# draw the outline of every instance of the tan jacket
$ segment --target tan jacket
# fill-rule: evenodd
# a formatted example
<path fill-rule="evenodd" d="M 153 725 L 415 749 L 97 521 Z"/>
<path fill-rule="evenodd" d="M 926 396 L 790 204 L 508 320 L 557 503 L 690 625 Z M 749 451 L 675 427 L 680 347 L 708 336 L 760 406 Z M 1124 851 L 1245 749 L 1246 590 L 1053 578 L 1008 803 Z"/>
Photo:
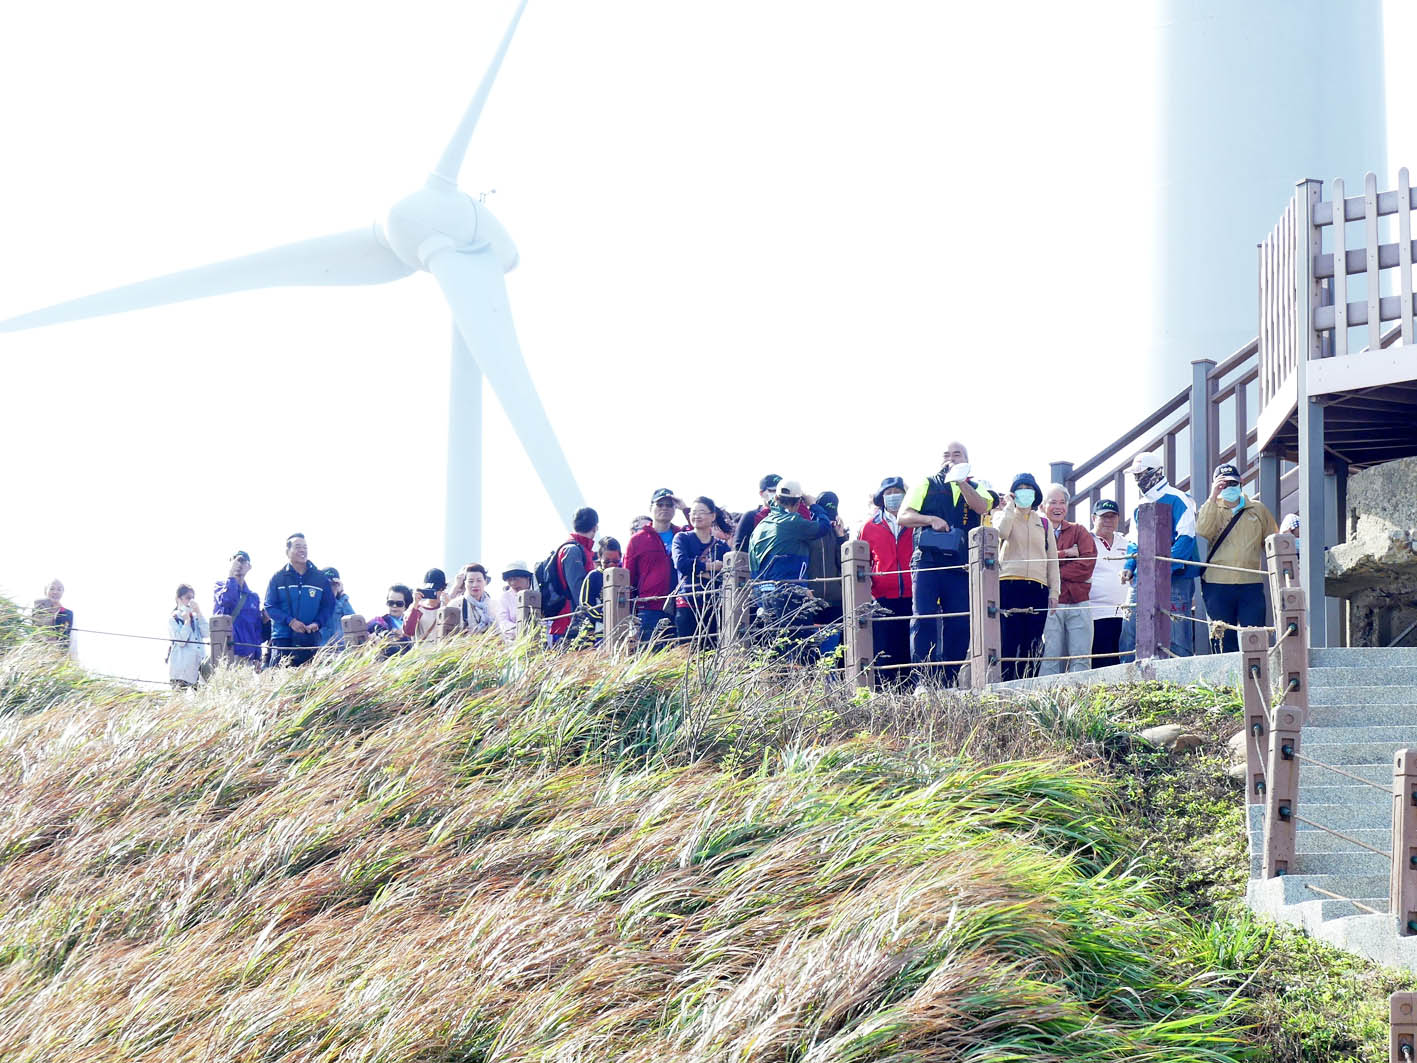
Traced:
<path fill-rule="evenodd" d="M 1278 530 L 1274 517 L 1260 501 L 1246 496 L 1245 505 L 1235 526 L 1226 537 L 1218 553 L 1212 553 L 1206 560 L 1222 565 L 1253 569 L 1252 573 L 1233 571 L 1227 568 L 1202 569 L 1202 580 L 1218 584 L 1242 584 L 1263 582 L 1266 577 L 1262 569 L 1265 538 Z M 1232 508 L 1222 503 L 1208 500 L 1200 508 L 1197 518 L 1196 534 L 1212 542 L 1220 536 L 1234 514 Z"/>
<path fill-rule="evenodd" d="M 1025 511 L 1018 509 L 1014 502 L 1008 501 L 996 525 L 1001 538 L 1000 567 L 1000 579 L 1027 579 L 1048 587 L 1050 601 L 1058 601 L 1060 596 L 1060 582 L 1057 550 L 1054 536 L 1044 528 L 1043 519 L 1036 509 Z"/>

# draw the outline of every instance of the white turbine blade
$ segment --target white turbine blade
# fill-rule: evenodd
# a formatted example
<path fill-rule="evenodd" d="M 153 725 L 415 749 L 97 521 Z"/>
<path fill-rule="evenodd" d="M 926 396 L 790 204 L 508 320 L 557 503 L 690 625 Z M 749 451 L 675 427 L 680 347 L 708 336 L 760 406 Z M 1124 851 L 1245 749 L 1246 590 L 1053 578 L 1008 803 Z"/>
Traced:
<path fill-rule="evenodd" d="M 435 175 L 455 185 L 471 138 L 523 13 L 527 5 L 527 0 L 520 1 L 498 48 L 473 97 L 434 171 Z"/>
<path fill-rule="evenodd" d="M 0 332 L 21 330 L 247 290 L 281 286 L 378 284 L 396 280 L 413 273 L 383 242 L 375 226 L 320 237 L 123 286 L 0 321 Z"/>
<path fill-rule="evenodd" d="M 433 254 L 426 266 L 441 286 L 465 343 L 499 399 L 559 514 L 569 523 L 575 511 L 583 505 L 582 496 L 523 359 L 511 317 L 502 265 L 491 251 L 460 252 L 449 249 Z"/>

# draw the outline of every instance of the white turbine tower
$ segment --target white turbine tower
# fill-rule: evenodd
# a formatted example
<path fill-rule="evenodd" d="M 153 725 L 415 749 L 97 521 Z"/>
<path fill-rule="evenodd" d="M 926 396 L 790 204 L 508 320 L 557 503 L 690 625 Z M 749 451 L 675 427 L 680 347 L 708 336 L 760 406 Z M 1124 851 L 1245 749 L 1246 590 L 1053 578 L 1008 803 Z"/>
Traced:
<path fill-rule="evenodd" d="M 457 178 L 474 130 L 528 0 L 521 0 L 494 56 L 461 121 L 425 185 L 393 206 L 383 223 L 292 244 L 94 294 L 0 322 L 0 332 L 22 330 L 246 290 L 296 285 L 364 285 L 391 282 L 423 269 L 436 279 L 452 312 L 453 326 L 445 557 L 451 565 L 480 558 L 481 458 L 481 376 L 487 376 L 559 514 L 568 522 L 581 503 L 580 492 L 524 362 L 511 319 L 504 274 L 517 266 L 518 252 L 509 236 L 485 205 L 458 191 Z"/>

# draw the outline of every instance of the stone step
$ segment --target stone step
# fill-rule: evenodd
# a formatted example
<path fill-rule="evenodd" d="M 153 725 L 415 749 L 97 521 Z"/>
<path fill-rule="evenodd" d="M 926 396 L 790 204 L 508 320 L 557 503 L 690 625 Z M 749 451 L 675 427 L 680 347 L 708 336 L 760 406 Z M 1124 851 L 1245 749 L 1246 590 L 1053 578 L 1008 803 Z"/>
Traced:
<path fill-rule="evenodd" d="M 1343 804 L 1323 803 L 1309 799 L 1310 795 L 1301 788 L 1299 794 L 1298 813 L 1301 817 L 1345 833 L 1353 833 L 1355 829 L 1391 831 L 1391 797 L 1382 803 Z M 1263 831 L 1264 805 L 1250 805 L 1248 809 L 1248 825 L 1251 832 Z M 1317 829 L 1302 823 L 1297 826 L 1300 832 Z M 1368 840 L 1361 833 L 1354 836 Z M 1379 847 L 1386 847 L 1386 839 Z M 1384 796 L 1374 792 L 1377 797 Z"/>
<path fill-rule="evenodd" d="M 1311 704 L 1306 717 L 1305 727 L 1318 726 L 1359 726 L 1410 727 L 1417 735 L 1417 704 L 1369 705 L 1349 703 Z"/>
<path fill-rule="evenodd" d="M 1310 687 L 1323 687 L 1363 685 L 1389 686 L 1400 685 L 1412 686 L 1417 685 L 1417 665 L 1372 665 L 1366 666 L 1324 667 L 1310 669 Z"/>
<path fill-rule="evenodd" d="M 1373 664 L 1417 667 L 1417 647 L 1380 648 L 1374 647 L 1353 648 L 1318 648 L 1310 650 L 1310 664 L 1312 668 L 1325 667 L 1364 666 Z"/>
<path fill-rule="evenodd" d="M 1362 763 L 1339 763 L 1324 758 L 1326 762 L 1350 774 L 1387 786 L 1392 785 L 1392 765 L 1390 760 Z M 1301 763 L 1299 771 L 1300 791 L 1301 796 L 1308 786 L 1333 785 L 1344 780 L 1344 776 L 1338 775 L 1318 765 Z M 1301 755 L 1312 756 L 1307 747 L 1301 745 Z"/>
<path fill-rule="evenodd" d="M 1341 805 L 1354 808 L 1361 808 L 1382 816 L 1385 822 L 1391 816 L 1392 795 L 1385 788 L 1381 790 L 1347 780 L 1343 777 L 1325 773 L 1332 779 L 1332 783 L 1321 783 L 1310 786 L 1301 786 L 1300 797 L 1305 806 L 1322 805 Z M 1251 809 L 1264 807 L 1261 805 L 1248 805 Z"/>
<path fill-rule="evenodd" d="M 1268 887 L 1274 900 L 1284 904 L 1294 904 L 1306 902 L 1318 896 L 1306 887 L 1313 885 L 1345 897 L 1355 898 L 1374 897 L 1382 900 L 1382 907 L 1386 908 L 1389 883 L 1388 875 L 1365 875 L 1353 876 L 1292 874 L 1269 880 L 1258 880 L 1251 885 L 1262 884 Z"/>
<path fill-rule="evenodd" d="M 1318 852 L 1298 852 L 1291 862 L 1290 873 L 1297 875 L 1365 876 L 1374 875 L 1387 876 L 1390 872 L 1390 858 L 1349 846 L 1342 851 Z M 1261 864 L 1258 854 L 1251 857 L 1251 879 L 1260 878 Z"/>
<path fill-rule="evenodd" d="M 1312 684 L 1309 693 L 1309 706 L 1379 706 L 1413 704 L 1417 699 L 1417 691 L 1401 685 L 1389 686 L 1369 684 L 1345 686 L 1331 686 Z"/>
<path fill-rule="evenodd" d="M 1346 724 L 1333 726 L 1313 723 L 1306 718 L 1301 737 L 1304 747 L 1316 743 L 1364 743 L 1391 742 L 1396 749 L 1408 746 L 1417 747 L 1417 727 L 1398 725 L 1360 725 Z"/>
<path fill-rule="evenodd" d="M 1314 741 L 1307 736 L 1301 736 L 1300 754 L 1314 760 L 1341 766 L 1348 763 L 1369 764 L 1386 765 L 1390 782 L 1394 754 L 1407 743 L 1390 740 Z"/>

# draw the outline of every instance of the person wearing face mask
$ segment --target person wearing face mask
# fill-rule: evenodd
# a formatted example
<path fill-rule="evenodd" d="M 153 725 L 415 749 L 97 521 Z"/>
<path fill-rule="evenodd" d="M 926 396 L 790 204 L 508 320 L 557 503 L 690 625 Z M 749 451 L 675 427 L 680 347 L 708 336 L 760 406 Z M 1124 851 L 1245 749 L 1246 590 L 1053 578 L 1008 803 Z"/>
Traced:
<path fill-rule="evenodd" d="M 1190 617 L 1193 611 L 1194 583 L 1197 573 L 1196 567 L 1182 562 L 1198 560 L 1196 537 L 1196 508 L 1192 499 L 1169 484 L 1160 455 L 1154 452 L 1142 452 L 1136 456 L 1127 471 L 1132 476 L 1143 501 L 1169 506 L 1172 514 L 1171 571 L 1169 611 L 1179 616 Z M 1169 651 L 1172 656 L 1193 656 L 1194 624 L 1189 620 L 1178 620 L 1172 617 Z M 1136 632 L 1136 615 L 1133 609 L 1124 621 L 1120 644 L 1121 653 L 1126 654 L 1135 648 Z M 1136 543 L 1129 545 L 1129 557 L 1124 566 L 1123 581 L 1133 584 L 1129 597 L 1135 602 Z M 1134 509 L 1132 526 L 1136 527 L 1136 513 Z"/>
<path fill-rule="evenodd" d="M 871 588 L 873 600 L 887 614 L 872 621 L 876 663 L 880 665 L 900 665 L 909 662 L 909 626 L 903 618 L 911 616 L 912 588 L 910 566 L 913 549 L 914 529 L 900 525 L 899 514 L 906 492 L 906 482 L 899 475 L 884 478 L 872 501 L 878 510 L 862 529 L 861 538 L 870 546 L 872 575 Z M 909 682 L 908 668 L 887 668 L 877 673 L 879 687 L 898 687 Z"/>
<path fill-rule="evenodd" d="M 1022 473 L 1014 478 L 1004 509 L 996 524 L 1000 542 L 1001 678 L 1005 680 L 1035 676 L 1047 618 L 1059 603 L 1061 591 L 1057 543 L 1051 523 L 1036 510 L 1042 494 L 1035 477 L 1028 473 Z"/>
<path fill-rule="evenodd" d="M 973 477 L 967 449 L 961 441 L 951 441 L 945 446 L 940 469 L 913 486 L 902 503 L 898 520 L 903 527 L 915 529 L 912 558 L 912 614 L 909 637 L 912 662 L 940 662 L 937 678 L 947 686 L 956 683 L 961 661 L 968 655 L 970 636 L 969 614 L 970 602 L 967 570 L 969 533 L 982 525 L 998 499 L 987 485 Z M 924 673 L 938 670 L 922 668 L 909 670 L 925 678 Z"/>
<path fill-rule="evenodd" d="M 1244 494 L 1238 469 L 1229 463 L 1219 465 L 1214 472 L 1210 495 L 1200 509 L 1196 522 L 1196 533 L 1210 542 L 1208 561 L 1217 566 L 1203 569 L 1201 577 L 1203 598 L 1209 619 L 1240 627 L 1264 625 L 1266 616 L 1264 586 L 1266 575 L 1262 566 L 1265 539 L 1278 531 L 1275 518 L 1261 502 Z M 1238 652 L 1238 634 L 1227 626 L 1221 639 L 1223 652 Z"/>

